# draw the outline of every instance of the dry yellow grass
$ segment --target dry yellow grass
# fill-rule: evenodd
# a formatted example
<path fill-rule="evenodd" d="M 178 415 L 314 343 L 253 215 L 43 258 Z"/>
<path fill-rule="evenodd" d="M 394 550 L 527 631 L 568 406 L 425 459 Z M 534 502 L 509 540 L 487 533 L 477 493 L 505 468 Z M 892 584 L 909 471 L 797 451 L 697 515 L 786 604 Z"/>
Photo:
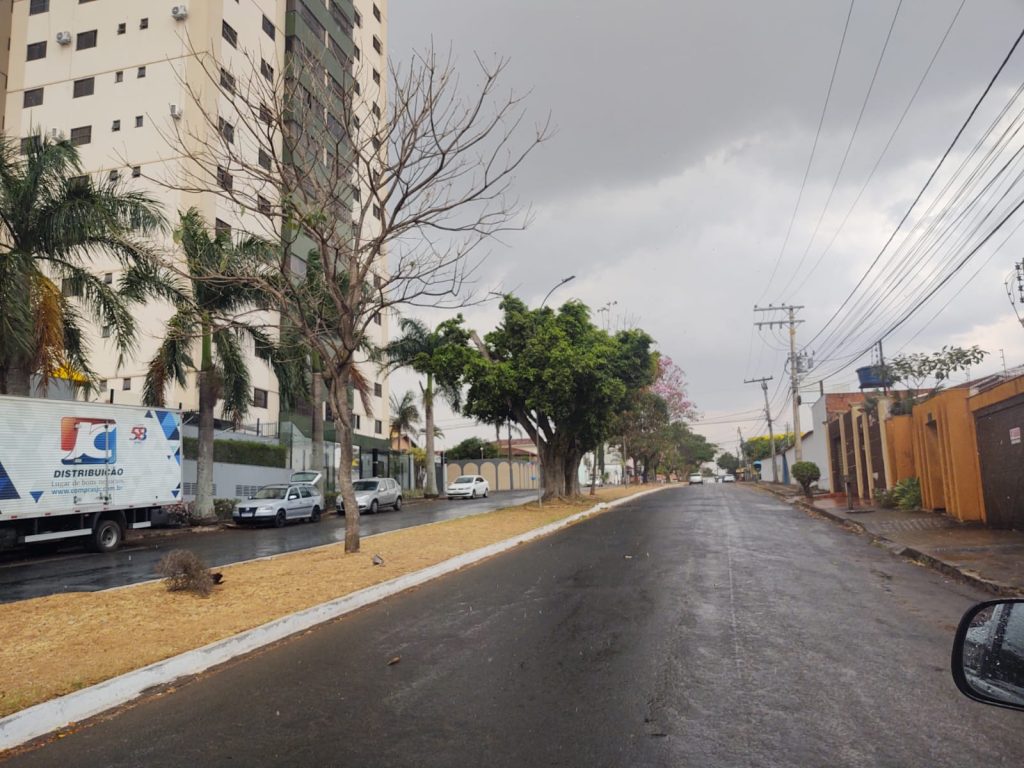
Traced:
<path fill-rule="evenodd" d="M 0 646 L 0 717 L 19 710 L 238 633 L 289 614 L 553 522 L 593 505 L 586 497 L 579 503 L 535 504 L 386 533 L 365 541 L 362 552 L 345 556 L 342 544 L 224 568 L 225 581 L 208 599 L 167 591 L 161 582 L 110 591 L 63 594 L 0 605 L 3 642 Z M 642 486 L 601 488 L 597 498 L 606 501 L 637 493 Z M 377 552 L 385 559 L 384 567 L 374 567 L 370 559 Z"/>

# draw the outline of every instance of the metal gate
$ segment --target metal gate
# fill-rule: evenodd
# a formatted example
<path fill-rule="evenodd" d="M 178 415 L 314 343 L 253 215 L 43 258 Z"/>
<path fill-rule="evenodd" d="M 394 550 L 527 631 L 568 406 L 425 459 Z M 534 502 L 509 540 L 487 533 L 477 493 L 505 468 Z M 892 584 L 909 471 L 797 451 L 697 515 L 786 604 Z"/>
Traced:
<path fill-rule="evenodd" d="M 976 430 L 985 507 L 988 524 L 994 527 L 1024 529 L 1024 441 L 1021 436 L 1024 429 L 1024 394 L 979 410 L 976 414 Z"/>
<path fill-rule="evenodd" d="M 830 450 L 831 470 L 830 480 L 832 493 L 844 492 L 845 488 L 842 457 L 841 453 L 843 449 L 840 431 L 840 424 L 838 419 L 833 419 L 828 422 L 828 437 Z"/>

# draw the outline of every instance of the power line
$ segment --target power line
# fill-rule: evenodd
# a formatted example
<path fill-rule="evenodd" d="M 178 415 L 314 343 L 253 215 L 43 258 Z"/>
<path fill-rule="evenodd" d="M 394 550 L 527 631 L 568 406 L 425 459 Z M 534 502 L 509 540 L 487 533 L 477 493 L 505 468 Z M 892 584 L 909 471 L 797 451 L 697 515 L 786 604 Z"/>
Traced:
<path fill-rule="evenodd" d="M 854 288 L 817 334 L 809 341 L 808 345 L 812 344 L 837 318 L 863 284 L 897 234 L 901 229 L 948 157 L 999 77 L 1024 37 L 1024 30 L 1022 30 L 958 130 L 933 170 L 889 237 Z"/>
<path fill-rule="evenodd" d="M 768 292 L 777 272 L 789 241 L 811 169 L 830 100 L 852 15 L 855 0 L 851 0 L 844 25 L 839 47 L 837 53 L 812 147 L 804 173 L 801 185 L 785 237 L 768 280 L 761 296 L 758 301 L 760 303 Z"/>

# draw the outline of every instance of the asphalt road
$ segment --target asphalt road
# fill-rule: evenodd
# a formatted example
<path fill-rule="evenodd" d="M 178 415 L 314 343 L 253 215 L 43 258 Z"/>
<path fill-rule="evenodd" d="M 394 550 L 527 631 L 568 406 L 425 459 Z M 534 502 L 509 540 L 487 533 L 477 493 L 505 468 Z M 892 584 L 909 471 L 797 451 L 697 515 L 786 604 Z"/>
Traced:
<path fill-rule="evenodd" d="M 392 766 L 1020 766 L 1024 748 L 1024 715 L 975 703 L 957 693 L 947 668 L 954 625 L 967 605 L 986 596 L 891 555 L 856 535 L 744 487 L 715 485 L 664 491 L 354 614 L 203 676 L 11 760 L 9 766 L 351 765 Z"/>
<path fill-rule="evenodd" d="M 344 540 L 344 518 L 330 514 L 316 524 L 294 523 L 280 529 L 269 527 L 235 529 L 142 538 L 131 541 L 120 551 L 104 555 L 84 552 L 80 549 L 50 557 L 29 557 L 0 564 L 0 603 L 71 591 L 93 591 L 131 584 L 155 578 L 154 566 L 170 549 L 181 548 L 192 550 L 212 567 L 337 542 Z M 399 513 L 389 510 L 361 517 L 360 531 L 363 536 L 490 511 L 527 502 L 536 497 L 536 491 L 492 493 L 487 499 L 467 500 L 442 500 L 406 504 Z"/>

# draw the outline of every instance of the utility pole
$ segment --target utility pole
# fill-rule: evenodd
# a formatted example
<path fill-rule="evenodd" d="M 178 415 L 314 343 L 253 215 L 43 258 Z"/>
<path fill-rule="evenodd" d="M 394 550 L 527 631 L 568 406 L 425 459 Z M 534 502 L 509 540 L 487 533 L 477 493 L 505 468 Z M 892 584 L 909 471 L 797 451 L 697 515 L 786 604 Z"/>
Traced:
<path fill-rule="evenodd" d="M 804 321 L 796 319 L 796 312 L 804 307 L 800 305 L 784 305 L 776 306 L 770 305 L 766 307 L 754 307 L 754 312 L 785 312 L 787 316 L 783 319 L 777 319 L 755 322 L 754 325 L 759 328 L 765 327 L 788 326 L 790 343 L 790 362 L 791 396 L 793 407 L 793 417 L 795 458 L 797 462 L 802 461 L 802 440 L 799 411 L 800 407 L 799 378 L 801 364 L 796 349 L 796 326 Z"/>
<path fill-rule="evenodd" d="M 1004 349 L 1002 348 L 999 349 L 1002 361 L 1002 365 L 1004 376 L 1007 374 L 1007 370 Z"/>
<path fill-rule="evenodd" d="M 770 449 L 772 461 L 773 477 L 773 482 L 780 482 L 778 472 L 775 443 L 772 419 L 768 395 L 768 386 L 767 382 L 774 378 L 770 376 L 756 379 L 745 380 L 744 383 L 760 383 L 764 395 L 765 403 L 765 413 L 769 429 Z"/>

